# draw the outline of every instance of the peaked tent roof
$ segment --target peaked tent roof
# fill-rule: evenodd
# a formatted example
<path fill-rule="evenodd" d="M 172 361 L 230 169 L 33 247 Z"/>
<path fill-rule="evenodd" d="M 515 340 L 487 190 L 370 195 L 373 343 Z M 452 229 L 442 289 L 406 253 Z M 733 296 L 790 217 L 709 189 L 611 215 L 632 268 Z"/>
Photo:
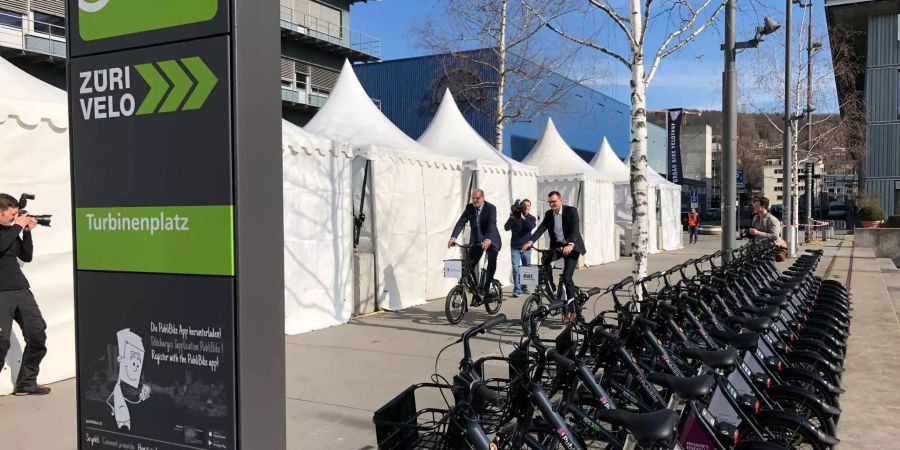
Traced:
<path fill-rule="evenodd" d="M 418 140 L 418 142 L 445 155 L 455 157 L 465 161 L 472 160 L 486 161 L 490 163 L 504 166 L 516 172 L 528 172 L 536 176 L 537 168 L 520 163 L 506 156 L 499 152 L 479 135 L 468 123 L 460 111 L 449 89 L 446 89 L 439 107 L 433 119 Z"/>
<path fill-rule="evenodd" d="M 658 187 L 671 188 L 679 188 L 680 190 L 680 185 L 673 183 L 669 181 L 663 176 L 658 173 L 648 164 L 647 167 L 647 181 L 652 184 Z M 626 156 L 625 160 L 630 160 L 632 154 L 629 152 L 628 156 Z"/>
<path fill-rule="evenodd" d="M 23 123 L 30 126 L 34 126 L 44 119 L 48 120 L 54 127 L 64 129 L 68 128 L 68 116 L 67 112 L 68 102 L 66 92 L 42 81 L 15 66 L 4 58 L 0 57 L 0 123 L 5 122 L 9 117 L 14 116 Z"/>
<path fill-rule="evenodd" d="M 324 105 L 304 128 L 308 132 L 336 141 L 348 143 L 351 147 L 374 146 L 398 150 L 434 154 L 434 152 L 406 135 L 385 116 L 372 101 L 360 83 L 349 61 L 345 60 L 342 70 L 328 99 Z"/>
<path fill-rule="evenodd" d="M 541 176 L 580 175 L 585 174 L 600 177 L 604 177 L 586 162 L 568 146 L 558 132 L 551 118 L 550 118 L 542 135 L 534 147 L 523 160 L 524 164 L 536 166 L 540 172 Z"/>
<path fill-rule="evenodd" d="M 624 162 L 618 158 L 608 142 L 607 138 L 604 137 L 600 146 L 590 164 L 594 168 L 602 174 L 616 183 L 626 183 L 630 182 L 630 170 Z"/>

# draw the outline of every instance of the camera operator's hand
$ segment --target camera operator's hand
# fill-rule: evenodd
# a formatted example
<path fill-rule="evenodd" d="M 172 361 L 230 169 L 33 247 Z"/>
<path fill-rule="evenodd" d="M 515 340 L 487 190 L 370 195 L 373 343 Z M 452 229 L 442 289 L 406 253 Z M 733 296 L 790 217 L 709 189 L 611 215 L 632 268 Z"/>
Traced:
<path fill-rule="evenodd" d="M 482 245 L 481 245 L 483 250 L 487 250 L 491 245 L 491 243 L 492 243 L 490 239 L 486 239 L 482 241 Z"/>
<path fill-rule="evenodd" d="M 25 231 L 30 231 L 36 228 L 38 225 L 37 219 L 34 218 L 30 216 L 26 217 L 29 219 L 27 225 L 23 227 Z"/>
<path fill-rule="evenodd" d="M 24 229 L 27 229 L 27 227 L 31 222 L 33 219 L 30 217 L 26 215 L 18 215 L 14 220 L 14 224 L 18 225 Z"/>

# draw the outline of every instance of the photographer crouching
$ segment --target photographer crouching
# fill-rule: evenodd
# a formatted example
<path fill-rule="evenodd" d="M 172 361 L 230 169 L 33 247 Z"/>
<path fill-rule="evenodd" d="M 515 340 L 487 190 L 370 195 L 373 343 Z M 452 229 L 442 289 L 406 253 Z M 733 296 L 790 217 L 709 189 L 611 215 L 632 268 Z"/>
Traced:
<path fill-rule="evenodd" d="M 517 200 L 511 207 L 510 217 L 504 225 L 504 229 L 512 234 L 511 241 L 512 275 L 514 282 L 514 291 L 512 297 L 515 298 L 522 294 L 528 294 L 527 286 L 521 286 L 519 274 L 521 265 L 530 265 L 530 250 L 522 250 L 522 248 L 531 236 L 531 231 L 536 227 L 536 217 L 530 214 L 531 206 L 530 200 L 526 199 L 521 201 Z"/>
<path fill-rule="evenodd" d="M 33 295 L 30 290 L 30 286 L 20 267 L 18 260 L 28 263 L 32 261 L 33 254 L 32 231 L 39 224 L 38 219 L 20 211 L 20 202 L 10 195 L 0 193 L 0 369 L 2 369 L 10 345 L 12 322 L 18 323 L 22 331 L 26 344 L 22 357 L 22 362 L 14 388 L 14 395 L 44 395 L 50 393 L 50 388 L 37 384 L 39 366 L 46 353 L 46 325 Z"/>

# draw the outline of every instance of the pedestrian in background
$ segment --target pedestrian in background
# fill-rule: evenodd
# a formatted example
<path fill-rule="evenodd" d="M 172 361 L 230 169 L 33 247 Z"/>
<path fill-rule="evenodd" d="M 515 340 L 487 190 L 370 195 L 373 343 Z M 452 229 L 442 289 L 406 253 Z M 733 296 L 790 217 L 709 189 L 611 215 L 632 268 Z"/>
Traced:
<path fill-rule="evenodd" d="M 698 241 L 698 228 L 700 216 L 697 212 L 695 208 L 691 208 L 690 212 L 687 215 L 687 219 L 689 230 L 689 243 L 694 244 Z"/>

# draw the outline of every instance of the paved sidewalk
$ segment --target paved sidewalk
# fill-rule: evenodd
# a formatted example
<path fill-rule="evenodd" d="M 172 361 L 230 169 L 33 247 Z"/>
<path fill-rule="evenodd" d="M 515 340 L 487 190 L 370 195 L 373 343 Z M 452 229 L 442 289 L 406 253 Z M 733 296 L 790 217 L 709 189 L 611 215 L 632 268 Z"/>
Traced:
<path fill-rule="evenodd" d="M 286 338 L 288 435 L 288 449 L 375 449 L 372 412 L 410 384 L 426 381 L 433 372 L 438 351 L 456 339 L 465 328 L 488 317 L 481 311 L 471 311 L 459 326 L 446 324 L 442 300 L 394 313 L 382 313 L 352 320 L 349 324 Z M 888 419 L 900 415 L 900 390 L 893 389 L 900 366 L 900 330 L 894 305 L 900 305 L 900 280 L 895 276 L 893 305 L 873 258 L 856 249 L 852 279 L 856 309 L 845 386 L 848 390 L 841 402 L 845 412 L 840 425 L 844 448 L 898 448 L 894 436 L 898 426 Z M 3 437 L 3 449 L 75 449 L 75 421 L 74 381 L 55 384 L 53 394 L 44 398 L 0 397 L 0 433 Z M 578 271 L 575 282 L 582 286 L 607 286 L 629 275 L 631 260 L 627 258 L 614 263 Z M 719 245 L 718 236 L 701 236 L 701 243 L 678 251 L 650 256 L 650 272 L 665 269 L 688 259 L 715 251 Z M 514 324 L 507 330 L 497 330 L 476 340 L 473 350 L 480 355 L 509 351 L 508 343 L 516 338 L 518 326 Z M 837 249 L 838 240 L 822 244 L 829 254 L 823 261 L 822 272 L 829 266 L 831 254 L 838 252 L 829 275 L 846 282 L 850 248 L 847 242 Z M 447 376 L 454 374 L 462 349 L 456 345 L 444 352 L 438 363 L 438 372 Z M 505 301 L 503 311 L 511 318 L 519 317 L 521 298 Z M 873 421 L 874 410 L 883 415 Z"/>

